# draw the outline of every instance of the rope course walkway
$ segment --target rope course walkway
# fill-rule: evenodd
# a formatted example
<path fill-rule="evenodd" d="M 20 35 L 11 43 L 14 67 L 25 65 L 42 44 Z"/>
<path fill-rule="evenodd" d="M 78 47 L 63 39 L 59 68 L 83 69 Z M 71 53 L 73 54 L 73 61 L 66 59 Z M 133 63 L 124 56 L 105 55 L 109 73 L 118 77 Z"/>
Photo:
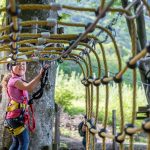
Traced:
<path fill-rule="evenodd" d="M 10 52 L 12 56 L 5 56 L 0 58 L 0 64 L 6 64 L 8 58 L 11 58 L 11 63 L 15 64 L 18 62 L 23 61 L 16 58 L 20 55 L 27 55 L 28 59 L 27 62 L 34 62 L 45 61 L 54 62 L 52 61 L 62 62 L 67 60 L 76 62 L 80 67 L 84 77 L 81 82 L 85 88 L 85 101 L 86 117 L 84 121 L 87 129 L 86 136 L 86 150 L 95 149 L 95 135 L 98 134 L 99 138 L 101 138 L 103 142 L 102 150 L 106 150 L 106 138 L 114 139 L 120 146 L 120 150 L 124 150 L 123 144 L 128 135 L 130 138 L 130 150 L 134 150 L 133 142 L 133 138 L 136 133 L 145 131 L 148 135 L 148 140 L 148 150 L 150 149 L 150 119 L 148 118 L 144 120 L 141 127 L 137 127 L 135 124 L 137 102 L 136 101 L 136 72 L 137 62 L 148 53 L 150 53 L 150 44 L 137 54 L 137 39 L 135 23 L 135 19 L 139 16 L 144 5 L 149 13 L 150 15 L 150 8 L 146 0 L 141 0 L 141 5 L 136 10 L 133 16 L 130 10 L 139 0 L 132 1 L 126 8 L 113 8 L 114 0 L 113 0 L 108 3 L 104 0 L 101 0 L 98 8 L 88 8 L 76 7 L 51 3 L 50 5 L 34 4 L 27 4 L 21 5 L 17 4 L 15 0 L 10 0 L 8 6 L 0 9 L 0 12 L 7 12 L 7 14 L 11 16 L 11 24 L 0 28 L 1 35 L 0 38 L 0 52 Z M 122 67 L 120 51 L 114 37 L 109 29 L 98 24 L 99 20 L 107 15 L 107 12 L 115 12 L 125 16 L 126 18 L 130 20 L 131 26 L 131 32 L 132 58 L 130 58 L 125 67 Z M 77 11 L 90 12 L 95 14 L 95 20 L 92 22 L 87 24 L 81 23 L 76 23 L 72 22 L 70 23 L 58 21 L 52 18 L 47 18 L 47 20 L 37 20 L 20 21 L 19 15 L 22 10 L 45 10 L 60 11 L 64 9 L 71 11 Z M 108 132 L 107 129 L 109 102 L 109 83 L 112 81 L 118 85 L 118 92 L 120 112 L 120 132 L 115 135 Z M 132 113 L 131 123 L 125 123 L 125 117 L 123 99 L 122 90 L 123 74 L 129 69 L 133 69 L 133 86 Z M 98 29 L 102 32 L 106 33 L 111 40 L 114 46 L 114 50 L 117 60 L 118 72 L 114 75 L 109 75 L 109 72 L 106 53 L 103 44 L 95 34 L 91 34 L 95 29 Z M 33 25 L 36 25 L 52 27 L 59 25 L 61 26 L 80 27 L 84 28 L 84 32 L 79 34 L 50 34 L 50 31 L 38 33 L 21 33 L 22 28 L 32 28 Z M 96 126 L 98 120 L 99 108 L 101 101 L 99 87 L 100 85 L 104 85 L 106 89 L 105 109 L 105 113 L 103 121 L 103 127 L 99 131 Z M 97 73 L 96 77 L 93 77 L 93 67 L 91 57 L 93 54 L 97 64 Z M 101 52 L 103 60 L 101 60 L 97 49 L 91 46 L 92 40 L 96 43 Z M 103 62 L 105 76 L 102 76 L 101 68 Z M 94 91 L 96 91 L 96 99 L 94 102 Z M 96 119 L 94 123 L 90 122 L 92 118 Z M 54 46 L 46 46 L 48 45 L 56 45 Z M 60 45 L 66 45 L 64 47 Z M 37 46 L 32 46 L 33 44 Z"/>

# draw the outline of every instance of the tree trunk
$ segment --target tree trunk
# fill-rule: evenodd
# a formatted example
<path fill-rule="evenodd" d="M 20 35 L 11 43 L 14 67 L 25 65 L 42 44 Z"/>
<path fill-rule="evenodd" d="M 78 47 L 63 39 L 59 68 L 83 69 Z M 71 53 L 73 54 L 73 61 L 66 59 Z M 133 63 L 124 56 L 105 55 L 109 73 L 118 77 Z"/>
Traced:
<path fill-rule="evenodd" d="M 52 66 L 49 71 L 49 75 L 48 80 L 51 81 L 50 84 L 50 89 L 45 89 L 42 98 L 34 102 L 34 106 L 36 122 L 36 129 L 34 134 L 31 134 L 30 139 L 30 150 L 48 149 L 52 149 L 52 131 L 54 115 L 54 90 L 56 70 L 56 64 L 53 63 L 51 66 Z M 32 20 L 33 17 L 38 17 L 39 20 L 45 20 L 49 17 L 56 17 L 56 14 L 53 13 L 49 11 L 41 11 L 37 10 L 39 11 L 22 11 L 22 16 L 20 17 L 24 20 Z M 35 63 L 30 64 L 28 65 L 28 69 L 27 80 L 31 80 L 34 76 L 36 76 L 39 71 L 40 65 Z M 48 4 L 51 2 L 53 2 L 53 0 L 30 0 L 28 1 L 24 0 L 20 0 L 19 3 L 21 4 L 30 3 Z M 50 31 L 53 29 L 49 29 Z"/>
<path fill-rule="evenodd" d="M 54 90 L 55 80 L 56 66 L 54 65 L 52 65 L 52 67 L 50 71 L 49 72 L 50 76 L 49 74 L 48 80 L 51 81 L 50 84 L 50 89 L 45 89 L 43 94 L 42 98 L 35 101 L 34 102 L 34 109 L 36 121 L 36 129 L 34 133 L 30 135 L 30 150 L 35 150 L 43 149 L 44 147 L 49 150 L 52 145 L 52 131 L 54 115 Z M 31 78 L 36 75 L 39 69 L 36 67 L 35 71 L 34 68 L 38 65 L 33 64 L 29 66 L 28 65 L 30 72 L 29 70 L 28 79 Z"/>
<path fill-rule="evenodd" d="M 4 121 L 5 113 L 8 102 L 7 96 L 5 95 L 7 95 L 6 90 L 2 89 L 2 100 L 0 106 L 0 150 L 5 150 L 5 149 L 7 150 L 9 147 L 12 141 L 11 140 L 11 136 L 7 129 L 4 127 Z M 4 69 L 2 70 L 1 70 L 0 74 L 3 75 L 5 74 L 3 73 L 7 74 L 8 70 L 7 72 L 6 65 L 5 65 L 0 66 Z"/>
<path fill-rule="evenodd" d="M 34 113 L 36 121 L 36 128 L 35 132 L 30 134 L 30 150 L 43 150 L 41 149 L 48 150 L 52 150 L 52 132 L 54 116 L 54 110 L 55 112 L 54 105 L 54 89 L 55 85 L 56 69 L 56 63 L 52 63 L 49 72 L 48 80 L 49 86 L 45 86 L 48 87 L 44 89 L 43 97 L 39 99 L 34 101 Z M 21 12 L 21 16 L 20 17 L 23 21 L 28 20 L 32 20 L 33 17 L 38 17 L 39 20 L 45 20 L 49 17 L 51 17 L 56 18 L 57 14 L 56 12 L 52 12 L 43 10 L 42 11 L 36 10 L 31 11 L 27 10 L 25 10 Z M 39 72 L 41 65 L 40 63 L 29 63 L 27 67 L 27 72 L 26 77 L 27 81 L 31 81 Z M 18 0 L 19 4 L 50 4 L 48 3 L 53 2 L 56 0 Z M 31 34 L 32 29 L 28 29 L 23 28 L 22 32 L 30 32 Z M 46 26 L 46 29 L 50 31 L 54 31 L 53 28 L 49 28 L 49 30 Z M 3 94 L 3 101 L 7 102 L 6 101 L 6 99 Z M 6 107 L 6 105 L 2 107 Z M 1 132 L 0 135 L 2 135 Z"/>
<path fill-rule="evenodd" d="M 137 53 L 138 53 L 143 49 L 146 47 L 147 37 L 146 35 L 145 22 L 143 11 L 142 11 L 140 15 L 138 16 L 136 20 L 137 34 Z M 141 80 L 143 83 L 147 83 L 145 84 L 143 84 L 143 85 L 145 92 L 148 104 L 150 105 L 150 87 L 148 90 L 148 86 L 146 84 L 149 84 L 147 79 L 145 75 L 148 69 L 149 70 L 150 70 L 150 66 L 149 68 L 150 65 L 146 65 L 144 63 L 140 63 L 139 69 L 141 78 Z M 128 4 L 128 0 L 121 0 L 123 8 L 125 8 Z M 130 20 L 126 19 L 129 31 L 130 34 L 131 29 Z M 141 2 L 139 2 L 139 3 L 135 5 L 135 9 L 139 6 Z"/>

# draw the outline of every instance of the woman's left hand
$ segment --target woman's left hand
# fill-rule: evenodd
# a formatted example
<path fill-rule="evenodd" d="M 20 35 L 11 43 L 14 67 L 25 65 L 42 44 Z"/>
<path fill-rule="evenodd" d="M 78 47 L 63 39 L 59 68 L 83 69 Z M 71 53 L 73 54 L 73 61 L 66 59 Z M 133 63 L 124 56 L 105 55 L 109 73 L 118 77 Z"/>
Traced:
<path fill-rule="evenodd" d="M 51 65 L 47 64 L 42 68 L 41 67 L 40 74 L 42 76 L 46 69 L 47 70 L 50 66 Z"/>

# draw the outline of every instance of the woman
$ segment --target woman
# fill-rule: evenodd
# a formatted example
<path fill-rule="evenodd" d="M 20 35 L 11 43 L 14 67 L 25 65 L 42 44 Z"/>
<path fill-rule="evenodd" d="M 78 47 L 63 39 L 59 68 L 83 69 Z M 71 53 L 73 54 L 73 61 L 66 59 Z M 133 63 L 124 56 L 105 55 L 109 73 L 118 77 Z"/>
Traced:
<path fill-rule="evenodd" d="M 33 90 L 37 86 L 40 81 L 41 78 L 44 71 L 44 69 L 41 69 L 39 73 L 33 80 L 28 83 L 25 80 L 25 74 L 27 70 L 26 67 L 26 62 L 24 61 L 20 62 L 15 64 L 17 65 L 12 65 L 10 62 L 7 66 L 7 67 L 10 72 L 3 80 L 3 86 L 6 90 L 8 95 L 9 101 L 6 114 L 5 121 L 7 124 L 7 126 L 12 133 L 12 137 L 13 141 L 11 146 L 9 150 L 28 150 L 29 142 L 29 135 L 27 127 L 25 124 L 26 124 L 25 118 L 27 118 L 27 112 L 28 96 L 28 92 Z M 28 58 L 24 55 L 18 57 L 18 59 L 26 60 Z M 44 67 L 46 68 L 49 66 L 47 65 Z"/>

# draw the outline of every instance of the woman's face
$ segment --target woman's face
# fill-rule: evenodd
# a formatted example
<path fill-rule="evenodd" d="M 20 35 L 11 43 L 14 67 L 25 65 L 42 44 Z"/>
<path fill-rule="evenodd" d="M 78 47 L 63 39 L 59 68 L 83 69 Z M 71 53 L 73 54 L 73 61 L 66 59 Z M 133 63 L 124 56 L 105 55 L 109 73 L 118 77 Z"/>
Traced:
<path fill-rule="evenodd" d="M 12 68 L 13 73 L 18 74 L 16 75 L 23 76 L 25 74 L 26 70 L 26 62 L 19 62 L 14 66 Z"/>

